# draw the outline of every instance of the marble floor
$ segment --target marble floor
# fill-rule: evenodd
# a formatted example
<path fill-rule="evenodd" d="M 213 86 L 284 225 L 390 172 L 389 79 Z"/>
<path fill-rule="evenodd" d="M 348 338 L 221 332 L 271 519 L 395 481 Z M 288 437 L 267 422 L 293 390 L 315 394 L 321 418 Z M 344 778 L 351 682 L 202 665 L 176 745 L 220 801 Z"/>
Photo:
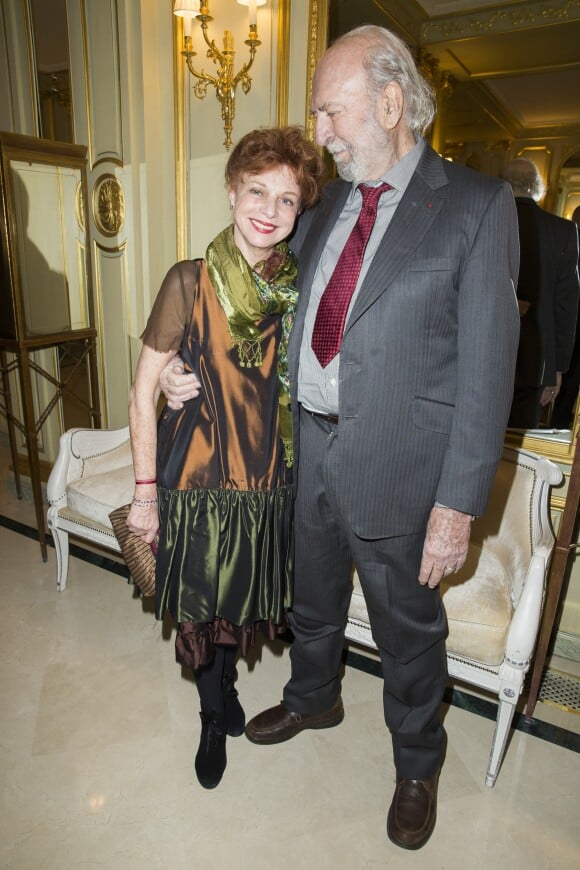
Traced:
<path fill-rule="evenodd" d="M 394 785 L 394 772 L 381 712 L 381 682 L 358 654 L 349 659 L 343 683 L 346 720 L 336 729 L 304 733 L 284 745 L 257 748 L 242 737 L 228 740 L 228 767 L 221 785 L 210 793 L 199 787 L 192 767 L 199 731 L 195 686 L 174 662 L 171 630 L 156 623 L 150 607 L 134 596 L 133 588 L 109 569 L 72 556 L 67 591 L 56 592 L 54 549 L 43 564 L 33 532 L 33 504 L 16 500 L 6 460 L 0 467 L 0 690 L 0 867 L 4 870 L 228 870 L 268 870 L 286 866 L 302 870 L 373 870 L 380 867 L 450 870 L 481 867 L 512 870 L 580 867 L 580 716 L 539 703 L 533 720 L 514 732 L 496 786 L 489 790 L 483 783 L 494 723 L 470 695 L 442 708 L 449 739 L 447 758 L 440 780 L 438 825 L 432 838 L 421 852 L 404 852 L 390 843 L 385 834 L 385 816 Z M 289 670 L 287 645 L 263 645 L 239 669 L 239 692 L 249 716 L 278 701 Z"/>

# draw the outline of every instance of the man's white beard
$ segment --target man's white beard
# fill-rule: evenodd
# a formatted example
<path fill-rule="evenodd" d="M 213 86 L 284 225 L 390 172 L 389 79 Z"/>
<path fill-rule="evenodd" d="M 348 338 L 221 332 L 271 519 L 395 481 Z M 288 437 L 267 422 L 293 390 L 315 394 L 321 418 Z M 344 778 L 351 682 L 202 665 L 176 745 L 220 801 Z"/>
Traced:
<path fill-rule="evenodd" d="M 340 139 L 336 139 L 326 148 L 334 160 L 339 176 L 344 180 L 352 183 L 374 180 L 372 165 L 376 165 L 376 156 L 377 152 L 383 153 L 389 149 L 390 145 L 389 136 L 378 123 L 373 115 L 366 119 L 366 123 L 362 136 L 357 142 L 356 147 Z M 346 151 L 350 158 L 345 161 L 339 162 L 335 155 Z"/>

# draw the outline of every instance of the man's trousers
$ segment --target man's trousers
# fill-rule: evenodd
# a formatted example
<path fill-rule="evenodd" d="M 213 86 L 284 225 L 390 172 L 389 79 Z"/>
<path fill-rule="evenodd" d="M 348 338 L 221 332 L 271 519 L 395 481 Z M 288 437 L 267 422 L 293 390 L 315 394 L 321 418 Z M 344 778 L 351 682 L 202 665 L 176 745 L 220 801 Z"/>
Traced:
<path fill-rule="evenodd" d="M 447 677 L 445 646 L 447 623 L 439 592 L 420 585 L 418 581 L 425 531 L 410 535 L 368 540 L 357 537 L 345 521 L 347 492 L 341 495 L 340 472 L 334 448 L 340 436 L 340 427 L 300 409 L 300 457 L 295 514 L 295 590 L 290 622 L 295 638 L 291 651 L 292 676 L 284 690 L 284 703 L 290 710 L 307 714 L 317 714 L 331 708 L 340 693 L 340 671 L 346 621 L 352 590 L 352 565 L 356 567 L 366 601 L 373 637 L 380 654 L 384 682 L 383 697 L 385 721 L 391 733 L 397 774 L 407 779 L 429 779 L 440 769 L 446 736 L 437 716 Z"/>

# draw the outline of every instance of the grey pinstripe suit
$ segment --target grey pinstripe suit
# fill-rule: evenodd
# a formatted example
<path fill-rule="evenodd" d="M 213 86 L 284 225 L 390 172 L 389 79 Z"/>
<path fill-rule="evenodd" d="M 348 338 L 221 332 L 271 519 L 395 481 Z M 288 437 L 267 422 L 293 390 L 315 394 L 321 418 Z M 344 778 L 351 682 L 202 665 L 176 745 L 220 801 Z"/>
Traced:
<path fill-rule="evenodd" d="M 329 709 L 339 693 L 338 671 L 350 591 L 350 565 L 356 563 L 383 663 L 385 719 L 392 733 L 398 774 L 409 778 L 428 779 L 439 764 L 444 736 L 436 715 L 445 680 L 444 642 L 446 623 L 438 592 L 419 585 L 417 579 L 427 521 L 434 501 L 477 516 L 484 511 L 501 451 L 512 394 L 519 325 L 515 295 L 519 250 L 516 212 L 511 190 L 505 183 L 446 162 L 427 147 L 367 273 L 345 329 L 340 357 L 339 425 L 323 424 L 300 410 L 296 398 L 300 346 L 309 292 L 320 254 L 351 186 L 340 180 L 329 186 L 320 204 L 302 218 L 292 245 L 299 255 L 299 303 L 289 348 L 296 445 L 296 591 L 291 622 L 296 639 L 292 651 L 292 678 L 284 690 L 287 707 L 307 714 Z"/>

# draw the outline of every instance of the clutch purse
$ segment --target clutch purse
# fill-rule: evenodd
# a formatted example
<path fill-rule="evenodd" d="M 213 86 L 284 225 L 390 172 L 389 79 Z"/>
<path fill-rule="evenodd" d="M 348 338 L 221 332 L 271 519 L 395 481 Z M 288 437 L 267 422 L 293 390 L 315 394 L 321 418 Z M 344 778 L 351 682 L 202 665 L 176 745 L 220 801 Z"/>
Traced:
<path fill-rule="evenodd" d="M 144 596 L 153 596 L 155 591 L 156 545 L 147 543 L 131 531 L 125 524 L 132 504 L 127 504 L 113 510 L 109 515 L 110 520 L 123 557 L 133 580 Z"/>

